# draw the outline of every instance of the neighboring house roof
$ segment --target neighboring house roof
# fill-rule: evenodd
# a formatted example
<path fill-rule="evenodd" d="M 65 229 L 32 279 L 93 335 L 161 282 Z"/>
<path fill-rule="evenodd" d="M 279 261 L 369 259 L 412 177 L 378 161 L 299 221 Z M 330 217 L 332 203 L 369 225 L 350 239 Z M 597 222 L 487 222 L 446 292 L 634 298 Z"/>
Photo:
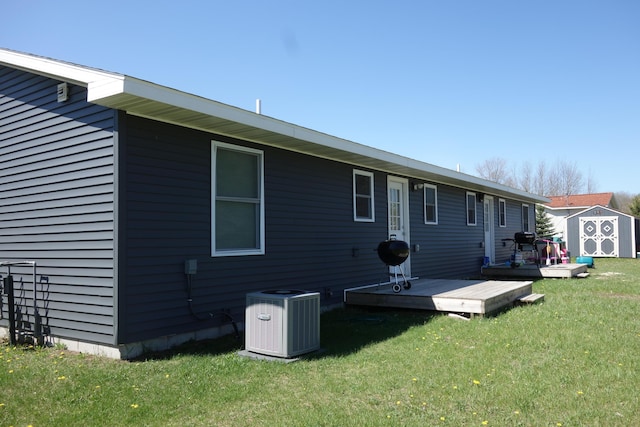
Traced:
<path fill-rule="evenodd" d="M 582 209 L 597 205 L 605 207 L 612 207 L 613 195 L 612 191 L 605 193 L 582 194 L 578 195 L 556 196 L 549 196 L 550 202 L 545 204 L 546 207 L 550 209 L 570 209 L 574 210 L 577 209 L 583 210 Z"/>
<path fill-rule="evenodd" d="M 546 198 L 490 181 L 332 136 L 249 111 L 125 75 L 0 48 L 0 64 L 82 86 L 87 88 L 87 101 L 107 107 L 125 111 L 129 114 L 232 137 L 324 158 L 411 177 L 417 179 L 460 187 L 470 190 L 536 203 L 549 202 Z"/>

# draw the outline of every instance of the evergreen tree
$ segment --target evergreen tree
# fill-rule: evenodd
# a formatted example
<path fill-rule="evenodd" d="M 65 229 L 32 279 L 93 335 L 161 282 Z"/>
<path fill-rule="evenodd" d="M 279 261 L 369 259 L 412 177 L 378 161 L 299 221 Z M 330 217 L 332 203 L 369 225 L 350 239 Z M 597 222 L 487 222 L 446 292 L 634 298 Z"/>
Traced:
<path fill-rule="evenodd" d="M 543 205 L 536 205 L 536 233 L 538 238 L 550 238 L 556 233 L 551 223 L 550 218 L 546 215 L 545 210 Z"/>
<path fill-rule="evenodd" d="M 636 195 L 631 201 L 629 205 L 629 210 L 631 214 L 632 215 L 636 217 L 640 218 L 640 195 Z"/>

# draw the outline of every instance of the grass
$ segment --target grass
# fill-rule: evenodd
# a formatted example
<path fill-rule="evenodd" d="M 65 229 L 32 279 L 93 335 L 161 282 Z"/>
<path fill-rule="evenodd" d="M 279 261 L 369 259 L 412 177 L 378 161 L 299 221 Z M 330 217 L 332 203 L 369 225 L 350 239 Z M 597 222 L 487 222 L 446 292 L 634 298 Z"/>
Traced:
<path fill-rule="evenodd" d="M 346 308 L 323 314 L 321 344 L 324 351 L 292 364 L 248 360 L 235 354 L 242 344 L 231 337 L 187 346 L 133 362 L 117 361 L 59 350 L 0 345 L 0 426 L 131 426 L 347 426 L 484 426 L 624 426 L 640 424 L 640 395 L 635 388 L 640 381 L 640 260 L 598 259 L 589 279 L 546 279 L 535 282 L 534 291 L 547 295 L 542 304 L 514 308 L 492 317 L 467 321 L 423 312 Z"/>

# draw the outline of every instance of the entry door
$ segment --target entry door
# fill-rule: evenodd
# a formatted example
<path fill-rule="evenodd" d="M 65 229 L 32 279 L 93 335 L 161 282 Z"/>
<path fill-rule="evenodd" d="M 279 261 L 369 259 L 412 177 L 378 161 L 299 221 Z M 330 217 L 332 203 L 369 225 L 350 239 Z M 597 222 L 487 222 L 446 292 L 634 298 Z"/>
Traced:
<path fill-rule="evenodd" d="M 485 257 L 488 257 L 491 262 L 495 262 L 495 220 L 494 213 L 495 211 L 494 198 L 491 196 L 484 195 L 484 237 Z"/>
<path fill-rule="evenodd" d="M 395 177 L 388 177 L 388 229 L 389 239 L 394 237 L 398 240 L 402 240 L 408 243 L 410 238 L 409 229 L 409 219 L 408 214 L 409 210 L 408 201 L 408 181 L 404 179 Z M 405 274 L 408 278 L 410 275 L 410 256 L 402 265 Z M 398 266 L 390 266 L 390 274 L 400 273 Z"/>
<path fill-rule="evenodd" d="M 618 229 L 618 217 L 587 217 L 585 218 L 580 218 L 580 256 L 587 256 L 612 257 L 617 257 L 619 252 Z"/>

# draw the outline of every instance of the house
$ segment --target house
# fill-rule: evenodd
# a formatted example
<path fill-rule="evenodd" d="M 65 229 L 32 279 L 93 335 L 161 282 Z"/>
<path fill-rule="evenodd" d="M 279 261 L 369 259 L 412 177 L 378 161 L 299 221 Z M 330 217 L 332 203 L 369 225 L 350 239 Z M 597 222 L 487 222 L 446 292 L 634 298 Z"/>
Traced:
<path fill-rule="evenodd" d="M 557 236 L 566 241 L 568 251 L 573 256 L 620 257 L 635 258 L 639 250 L 638 225 L 638 219 L 630 215 L 618 211 L 613 192 L 548 197 L 551 201 L 545 205 L 545 212 L 550 219 Z"/>
<path fill-rule="evenodd" d="M 13 278 L 19 312 L 17 326 L 75 350 L 128 359 L 148 350 L 165 348 L 189 340 L 219 336 L 242 324 L 246 293 L 268 289 L 296 289 L 320 291 L 323 306 L 340 305 L 342 289 L 389 280 L 389 271 L 374 252 L 378 244 L 394 235 L 410 244 L 411 254 L 403 266 L 408 274 L 421 277 L 462 278 L 478 275 L 483 258 L 508 259 L 510 250 L 501 239 L 535 227 L 535 205 L 548 199 L 441 167 L 391 153 L 124 75 L 0 48 L 0 235 L 0 276 Z M 0 326 L 8 328 L 5 301 Z"/>

